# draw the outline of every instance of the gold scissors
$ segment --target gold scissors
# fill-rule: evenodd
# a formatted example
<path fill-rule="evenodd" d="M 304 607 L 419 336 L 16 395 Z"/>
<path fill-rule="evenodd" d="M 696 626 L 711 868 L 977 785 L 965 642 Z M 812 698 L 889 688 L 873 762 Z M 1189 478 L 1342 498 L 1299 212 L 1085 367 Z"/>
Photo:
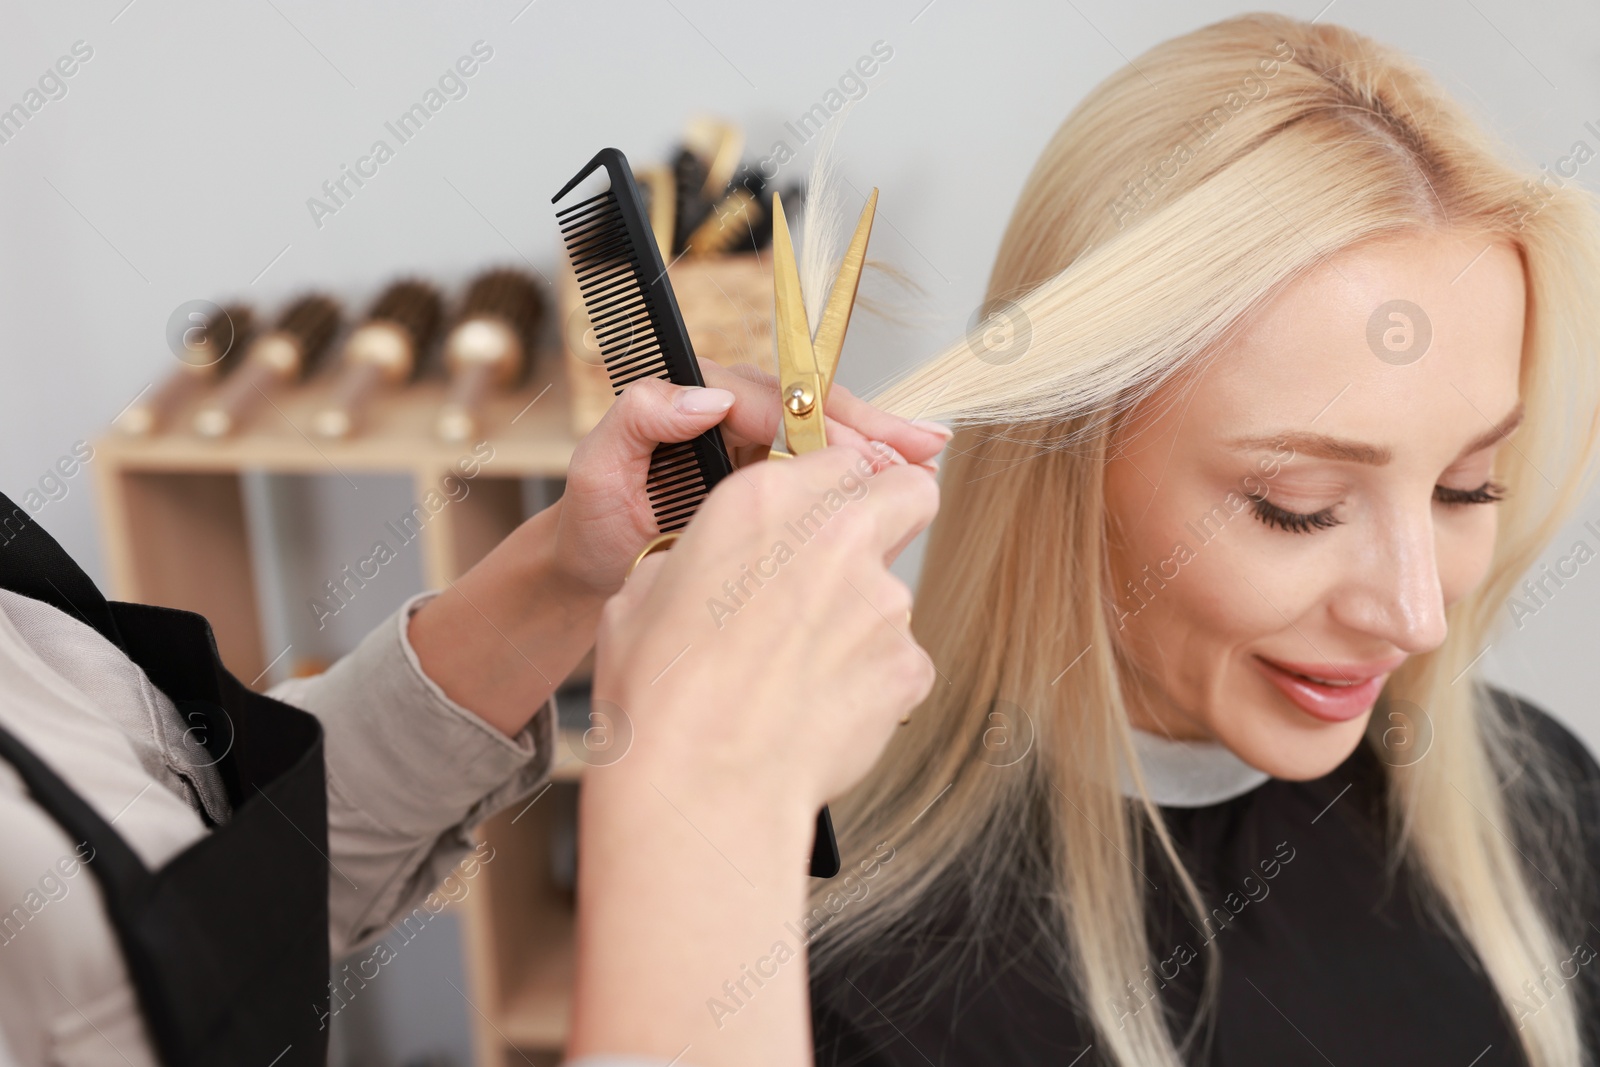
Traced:
<path fill-rule="evenodd" d="M 769 456 L 788 457 L 826 447 L 824 410 L 855 301 L 879 193 L 875 187 L 868 197 L 829 294 L 815 336 L 811 332 L 802 294 L 791 236 L 779 195 L 773 193 L 773 238 L 775 329 L 781 405 L 780 423 Z"/>
<path fill-rule="evenodd" d="M 775 329 L 781 401 L 779 425 L 768 457 L 787 458 L 826 447 L 825 406 L 856 297 L 878 196 L 878 188 L 872 188 L 827 299 L 815 336 L 811 333 L 790 232 L 778 193 L 773 193 L 773 241 Z M 679 532 L 658 534 L 643 547 L 629 568 L 629 576 L 646 556 L 670 548 L 680 536 Z"/>

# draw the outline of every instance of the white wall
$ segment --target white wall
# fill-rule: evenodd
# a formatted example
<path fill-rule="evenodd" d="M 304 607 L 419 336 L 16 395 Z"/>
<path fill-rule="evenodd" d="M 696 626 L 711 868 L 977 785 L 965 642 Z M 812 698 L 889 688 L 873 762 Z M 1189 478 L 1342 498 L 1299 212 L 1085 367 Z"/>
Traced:
<path fill-rule="evenodd" d="M 950 0 L 760 6 L 700 0 L 398 4 L 264 0 L 229 5 L 147 0 L 42 5 L 6 0 L 0 11 L 0 108 L 13 104 L 79 40 L 94 54 L 0 151 L 0 483 L 15 497 L 173 365 L 163 337 L 168 314 L 187 299 L 243 296 L 270 310 L 306 285 L 324 285 L 358 304 L 395 273 L 415 269 L 452 283 L 491 261 L 525 262 L 550 273 L 558 248 L 549 197 L 598 146 L 616 144 L 637 160 L 661 158 L 690 114 L 711 109 L 743 123 L 760 155 L 847 70 L 878 41 L 891 50 L 847 124 L 839 150 L 850 182 L 883 189 L 874 251 L 906 271 L 925 292 L 909 301 L 910 328 L 859 318 L 841 375 L 861 392 L 960 332 L 977 303 L 1005 218 L 1036 152 L 1083 92 L 1123 62 L 1159 40 L 1248 8 L 1224 2 L 1032 3 Z M 1600 52 L 1600 10 L 1592 0 L 1433 0 L 1403 4 L 1339 0 L 1325 13 L 1417 55 L 1535 164 L 1553 164 L 1581 139 L 1599 148 Z M 1600 580 L 1584 572 L 1488 654 L 1491 672 L 1549 704 L 1600 746 L 1600 712 L 1584 697 L 1600 688 L 1600 662 L 1581 654 L 1600 605 Z M 413 140 L 400 146 L 384 128 L 480 40 L 493 54 Z M 87 474 L 39 516 L 98 578 L 103 575 Z M 306 201 L 382 136 L 397 152 L 336 214 L 314 221 Z M 315 492 L 333 541 L 403 489 L 348 498 L 326 487 Z M 1270 5 L 1301 17 L 1315 15 L 1323 0 Z M 323 574 L 323 560 L 293 559 L 286 573 Z M 785 167 L 782 182 L 801 177 L 805 159 Z M 301 590 L 289 590 L 285 612 L 300 611 Z M 1600 517 L 1600 498 L 1582 516 Z"/>
<path fill-rule="evenodd" d="M 637 161 L 661 157 L 691 113 L 713 109 L 742 123 L 763 152 L 879 40 L 893 50 L 852 116 L 839 146 L 849 180 L 883 190 L 874 247 L 924 287 L 912 330 L 858 319 L 841 378 L 861 392 L 963 329 L 978 299 L 1007 213 L 1037 151 L 1091 85 L 1155 42 L 1247 8 L 1218 0 L 1030 2 L 912 0 L 759 5 L 712 0 L 415 4 L 146 0 L 47 5 L 6 0 L 0 10 L 0 108 L 12 104 L 78 40 L 94 54 L 0 153 L 0 486 L 15 497 L 173 365 L 163 338 L 168 313 L 187 299 L 243 296 L 269 308 L 312 283 L 361 303 L 390 276 L 412 268 L 453 283 L 489 261 L 527 261 L 549 272 L 558 248 L 549 197 L 599 146 L 618 145 Z M 1600 10 L 1593 0 L 1338 1 L 1326 14 L 1418 55 L 1535 163 L 1552 163 L 1600 125 Z M 1600 657 L 1593 655 L 1600 577 L 1590 566 L 1486 657 L 1493 674 L 1548 705 L 1600 748 Z M 494 53 L 454 99 L 336 214 L 315 225 L 305 203 L 479 40 Z M 342 531 L 404 506 L 406 489 L 371 483 L 361 503 L 331 482 L 298 493 L 331 512 L 278 534 L 294 557 L 266 569 L 291 585 L 337 568 Z M 39 517 L 98 578 L 103 574 L 87 474 Z M 1303 18 L 1315 15 L 1323 0 L 1268 5 Z M 377 1059 L 398 1063 L 409 1049 L 388 1048 Z M 289 590 L 279 610 L 298 611 L 299 595 Z M 1600 519 L 1600 497 L 1581 516 Z"/>

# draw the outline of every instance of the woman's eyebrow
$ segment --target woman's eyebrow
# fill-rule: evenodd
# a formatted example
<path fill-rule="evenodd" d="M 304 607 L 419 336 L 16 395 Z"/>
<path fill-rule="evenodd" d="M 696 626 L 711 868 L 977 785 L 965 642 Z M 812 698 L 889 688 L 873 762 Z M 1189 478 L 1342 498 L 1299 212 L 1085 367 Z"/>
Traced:
<path fill-rule="evenodd" d="M 1390 448 L 1307 431 L 1285 431 L 1277 434 L 1259 435 L 1230 439 L 1223 443 L 1235 451 L 1275 450 L 1286 447 L 1296 453 L 1318 458 L 1379 466 L 1386 465 L 1393 458 Z M 1525 416 L 1525 404 L 1519 400 L 1515 407 L 1496 424 L 1469 442 L 1458 455 L 1459 459 L 1491 446 L 1514 431 Z"/>

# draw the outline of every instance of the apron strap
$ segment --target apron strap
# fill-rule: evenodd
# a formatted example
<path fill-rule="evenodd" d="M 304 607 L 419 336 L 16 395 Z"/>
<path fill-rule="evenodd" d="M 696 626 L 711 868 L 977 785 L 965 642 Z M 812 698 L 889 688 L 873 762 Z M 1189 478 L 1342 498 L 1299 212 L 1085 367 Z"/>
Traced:
<path fill-rule="evenodd" d="M 0 725 L 0 759 L 11 764 L 36 802 L 54 818 L 75 844 L 87 843 L 92 850 L 92 860 L 85 861 L 105 891 L 108 910 L 115 910 L 118 901 L 122 907 L 141 907 L 152 887 L 152 876 L 141 860 L 107 821 L 11 732 Z"/>
<path fill-rule="evenodd" d="M 85 573 L 47 532 L 22 508 L 0 492 L 0 587 L 49 604 L 82 620 L 126 652 L 126 645 L 108 602 Z M 76 844 L 86 842 L 95 852 L 91 868 L 111 897 L 121 894 L 138 901 L 148 890 L 151 874 L 114 828 L 13 734 L 0 725 L 0 758 L 11 764 L 41 808 L 51 813 Z"/>
<path fill-rule="evenodd" d="M 49 604 L 82 620 L 125 652 L 126 645 L 106 600 L 91 580 L 51 536 L 38 525 L 25 510 L 0 492 L 0 587 Z"/>

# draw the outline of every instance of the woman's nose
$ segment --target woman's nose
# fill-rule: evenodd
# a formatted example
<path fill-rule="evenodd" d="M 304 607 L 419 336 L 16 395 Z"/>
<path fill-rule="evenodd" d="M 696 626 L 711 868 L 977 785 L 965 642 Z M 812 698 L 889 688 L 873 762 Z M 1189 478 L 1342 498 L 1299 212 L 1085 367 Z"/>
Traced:
<path fill-rule="evenodd" d="M 1376 531 L 1353 562 L 1332 608 L 1336 619 L 1343 625 L 1380 638 L 1409 654 L 1426 653 L 1442 644 L 1448 631 L 1431 510 L 1417 513 L 1396 516 Z"/>

